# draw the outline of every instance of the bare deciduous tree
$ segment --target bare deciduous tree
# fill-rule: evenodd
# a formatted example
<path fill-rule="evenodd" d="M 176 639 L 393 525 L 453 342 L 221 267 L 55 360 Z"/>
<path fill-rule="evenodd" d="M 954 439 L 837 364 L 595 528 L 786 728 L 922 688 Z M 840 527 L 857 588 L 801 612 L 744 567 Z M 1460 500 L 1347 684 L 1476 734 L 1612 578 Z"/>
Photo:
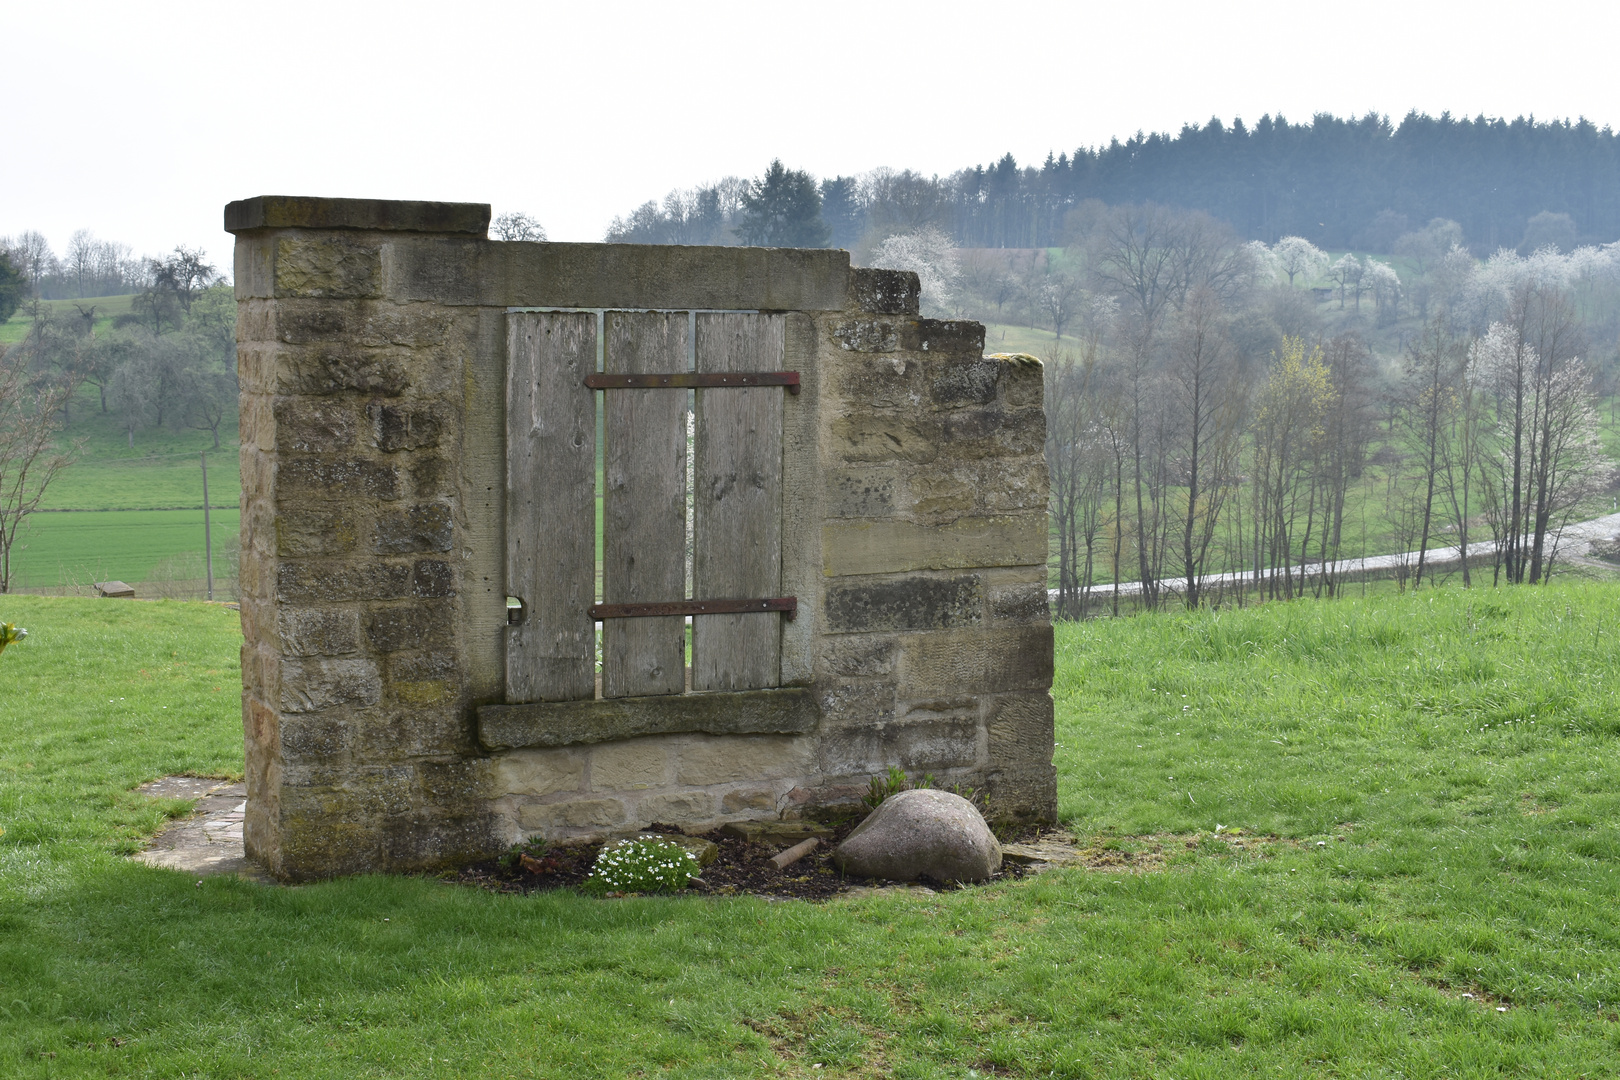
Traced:
<path fill-rule="evenodd" d="M 38 508 L 52 479 L 73 459 L 73 447 L 63 447 L 59 441 L 64 406 L 79 385 L 72 372 L 59 373 L 30 370 L 24 349 L 0 350 L 0 594 L 10 591 L 12 577 L 11 556 L 24 521 Z"/>

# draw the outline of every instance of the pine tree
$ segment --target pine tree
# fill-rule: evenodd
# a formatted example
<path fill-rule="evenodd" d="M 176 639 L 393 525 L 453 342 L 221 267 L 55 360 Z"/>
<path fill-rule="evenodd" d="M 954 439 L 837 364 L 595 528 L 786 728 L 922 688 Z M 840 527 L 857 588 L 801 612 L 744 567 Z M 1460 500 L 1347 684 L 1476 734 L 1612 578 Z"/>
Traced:
<path fill-rule="evenodd" d="M 773 161 L 762 178 L 753 182 L 749 193 L 744 196 L 744 215 L 738 231 L 744 244 L 755 246 L 801 247 L 824 247 L 832 234 L 821 215 L 821 196 L 815 181 L 807 172 L 787 169 L 779 159 Z"/>

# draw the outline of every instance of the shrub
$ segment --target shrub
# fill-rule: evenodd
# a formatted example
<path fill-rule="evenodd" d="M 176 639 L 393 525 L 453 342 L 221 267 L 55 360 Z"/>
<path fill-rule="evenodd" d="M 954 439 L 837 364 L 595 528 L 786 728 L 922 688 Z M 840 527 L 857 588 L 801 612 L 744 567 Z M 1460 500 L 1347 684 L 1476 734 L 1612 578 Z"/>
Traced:
<path fill-rule="evenodd" d="M 685 889 L 690 879 L 698 875 L 699 865 L 695 856 L 679 844 L 654 837 L 641 837 L 605 845 L 598 857 L 588 882 L 593 887 L 602 891 L 647 893 Z"/>

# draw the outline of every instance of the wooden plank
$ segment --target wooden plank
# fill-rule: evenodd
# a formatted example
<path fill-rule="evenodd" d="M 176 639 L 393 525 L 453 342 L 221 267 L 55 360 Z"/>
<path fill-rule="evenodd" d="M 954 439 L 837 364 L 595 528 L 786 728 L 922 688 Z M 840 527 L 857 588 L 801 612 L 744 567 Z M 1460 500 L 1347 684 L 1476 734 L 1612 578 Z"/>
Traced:
<path fill-rule="evenodd" d="M 561 313 L 512 313 L 508 315 L 507 418 L 507 592 L 525 601 L 525 621 L 508 629 L 506 696 L 507 702 L 564 701 L 595 697 L 595 629 L 585 610 L 595 597 L 595 399 L 582 380 L 596 367 L 596 316 L 588 312 Z"/>
<path fill-rule="evenodd" d="M 694 486 L 694 597 L 701 599 L 773 597 L 779 595 L 781 575 L 782 388 L 764 387 L 697 390 Z M 741 690 L 776 686 L 780 680 L 780 614 L 762 613 L 693 616 L 693 690 Z M 780 370 L 784 354 L 784 319 L 775 315 L 699 314 L 696 318 L 696 365 L 699 372 Z"/>
<path fill-rule="evenodd" d="M 667 389 L 614 389 L 605 391 L 603 601 L 610 603 L 654 603 L 685 598 L 686 497 L 686 393 Z M 603 623 L 603 697 L 680 694 L 685 688 L 685 620 L 678 616 L 611 620 Z M 604 371 L 610 375 L 686 371 L 689 316 L 684 312 L 606 312 Z"/>

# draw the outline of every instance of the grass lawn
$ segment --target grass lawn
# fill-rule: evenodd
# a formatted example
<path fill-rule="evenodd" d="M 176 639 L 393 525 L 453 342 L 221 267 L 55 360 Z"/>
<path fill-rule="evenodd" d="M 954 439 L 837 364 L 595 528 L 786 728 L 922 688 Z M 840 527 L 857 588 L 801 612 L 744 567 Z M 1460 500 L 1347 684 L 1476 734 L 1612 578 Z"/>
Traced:
<path fill-rule="evenodd" d="M 0 597 L 0 616 L 32 631 L 0 663 L 0 1073 L 9 1077 L 963 1076 L 1161 1077 L 1294 1076 L 1436 1077 L 1612 1076 L 1620 1065 L 1620 933 L 1614 919 L 1619 859 L 1620 586 L 1586 584 L 1510 591 L 1462 590 L 1070 624 L 1058 628 L 1060 812 L 1087 843 L 1128 848 L 1171 833 L 1169 864 L 1154 873 L 1051 871 L 1033 880 L 958 892 L 812 904 L 670 898 L 500 897 L 424 879 L 358 878 L 288 889 L 153 870 L 121 858 L 182 804 L 150 805 L 129 789 L 166 772 L 232 775 L 241 770 L 234 611 L 213 605 Z M 1232 828 L 1278 840 L 1240 849 L 1221 838 Z"/>
<path fill-rule="evenodd" d="M 27 518 L 12 554 L 14 588 L 23 589 L 119 580 L 137 584 L 150 581 L 161 564 L 175 564 L 176 557 L 188 553 L 186 577 L 200 576 L 205 540 L 202 509 L 166 511 L 39 513 Z M 211 523 L 216 575 L 234 577 L 240 513 L 235 506 L 211 511 Z"/>

